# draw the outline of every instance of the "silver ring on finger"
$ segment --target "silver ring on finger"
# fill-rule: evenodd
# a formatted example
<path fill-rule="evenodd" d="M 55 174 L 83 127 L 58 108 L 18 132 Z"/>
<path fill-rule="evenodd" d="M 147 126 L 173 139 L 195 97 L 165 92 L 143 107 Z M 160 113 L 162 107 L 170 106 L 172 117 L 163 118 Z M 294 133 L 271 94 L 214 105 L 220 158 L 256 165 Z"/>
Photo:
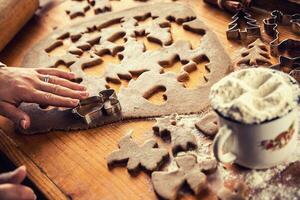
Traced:
<path fill-rule="evenodd" d="M 43 80 L 41 81 L 48 83 L 49 83 L 50 77 L 48 74 L 47 76 L 43 77 Z"/>

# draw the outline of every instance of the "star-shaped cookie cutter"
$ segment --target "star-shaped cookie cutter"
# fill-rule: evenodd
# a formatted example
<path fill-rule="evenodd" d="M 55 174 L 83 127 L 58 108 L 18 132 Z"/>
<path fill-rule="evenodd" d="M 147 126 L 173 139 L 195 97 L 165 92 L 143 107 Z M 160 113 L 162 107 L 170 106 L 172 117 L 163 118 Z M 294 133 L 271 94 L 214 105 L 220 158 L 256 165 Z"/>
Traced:
<path fill-rule="evenodd" d="M 226 31 L 226 35 L 228 40 L 239 40 L 243 41 L 248 42 L 249 39 L 254 40 L 260 37 L 261 36 L 260 27 L 257 23 L 257 21 L 255 19 L 254 20 L 250 14 L 243 10 L 239 10 L 232 18 L 233 21 L 228 24 L 228 30 Z M 243 30 L 241 30 L 240 26 L 242 25 L 240 24 L 241 20 L 244 20 L 246 23 L 246 28 Z"/>
<path fill-rule="evenodd" d="M 121 106 L 117 96 L 115 90 L 111 89 L 100 91 L 98 96 L 93 96 L 83 100 L 81 100 L 78 106 L 72 110 L 73 113 L 84 119 L 84 120 L 86 124 L 90 124 L 95 120 L 100 118 L 103 116 L 108 116 L 117 115 L 121 114 Z"/>
<path fill-rule="evenodd" d="M 292 15 L 294 16 L 293 19 L 290 20 L 290 21 L 292 25 L 291 24 L 292 28 L 292 31 L 297 34 L 300 35 L 300 14 L 294 14 L 296 15 Z"/>
<path fill-rule="evenodd" d="M 292 31 L 296 34 L 300 35 L 300 14 L 288 15 L 283 14 L 280 10 L 275 10 L 271 12 L 271 17 L 267 18 L 263 20 L 264 28 L 266 33 L 274 39 L 270 42 L 270 47 L 271 55 L 274 56 L 278 56 L 280 52 L 284 51 L 285 50 L 291 50 L 295 48 L 295 49 L 300 47 L 300 42 L 299 40 L 287 39 L 281 42 L 280 43 L 279 37 L 278 24 L 289 25 L 292 27 Z"/>
<path fill-rule="evenodd" d="M 300 82 L 300 57 L 288 58 L 290 57 L 280 56 L 279 59 L 279 63 L 272 66 L 270 67 L 273 69 L 284 71 L 289 70 L 289 75 L 293 77 L 299 84 Z"/>

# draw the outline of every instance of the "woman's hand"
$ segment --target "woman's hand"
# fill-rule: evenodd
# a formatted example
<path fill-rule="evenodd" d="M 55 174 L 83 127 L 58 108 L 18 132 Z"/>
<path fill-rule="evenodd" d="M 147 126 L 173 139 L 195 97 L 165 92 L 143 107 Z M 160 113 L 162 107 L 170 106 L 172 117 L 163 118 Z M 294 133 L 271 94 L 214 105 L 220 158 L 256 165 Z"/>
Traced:
<path fill-rule="evenodd" d="M 24 68 L 5 67 L 0 69 L 0 114 L 8 118 L 26 130 L 30 125 L 30 117 L 17 107 L 23 102 L 32 103 L 37 103 L 41 105 L 48 105 L 66 107 L 73 107 L 77 106 L 80 100 L 88 97 L 89 94 L 85 91 L 85 87 L 69 80 L 75 79 L 75 74 L 68 72 L 64 72 L 57 69 L 48 68 L 44 69 Z M 48 82 L 44 81 L 48 78 Z"/>
<path fill-rule="evenodd" d="M 2 174 L 0 174 L 0 199 L 3 200 L 34 200 L 36 199 L 36 195 L 34 194 L 33 190 L 26 186 L 21 185 L 22 181 L 25 179 L 26 175 L 26 166 L 22 166 L 20 167 L 14 171 Z"/>

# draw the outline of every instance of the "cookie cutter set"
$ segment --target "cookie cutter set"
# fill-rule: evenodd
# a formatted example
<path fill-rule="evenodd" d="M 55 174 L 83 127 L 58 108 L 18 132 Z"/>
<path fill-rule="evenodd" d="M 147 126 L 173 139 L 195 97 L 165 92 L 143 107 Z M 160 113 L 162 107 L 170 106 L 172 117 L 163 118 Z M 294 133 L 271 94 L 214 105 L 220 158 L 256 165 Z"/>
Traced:
<path fill-rule="evenodd" d="M 286 39 L 281 42 L 279 38 L 280 34 L 278 30 L 278 25 L 280 24 L 291 27 L 291 31 L 296 34 L 300 36 L 300 14 L 288 15 L 283 14 L 281 11 L 275 10 L 271 12 L 271 17 L 267 18 L 263 20 L 264 29 L 267 34 L 274 39 L 270 42 L 270 52 L 272 56 L 276 56 L 280 55 L 283 51 L 295 51 L 295 50 L 300 52 L 300 40 L 290 39 Z M 272 66 L 270 68 L 279 70 L 284 68 L 291 71 L 288 73 L 293 77 L 300 83 L 300 56 L 293 57 L 279 56 L 279 63 Z"/>
<path fill-rule="evenodd" d="M 93 96 L 83 100 L 81 100 L 78 106 L 72 110 L 72 112 L 84 120 L 86 124 L 90 124 L 94 121 L 104 116 L 113 116 L 120 115 L 121 113 L 121 106 L 117 96 L 115 90 L 111 89 L 100 91 L 98 96 Z"/>
<path fill-rule="evenodd" d="M 278 25 L 281 24 L 286 26 L 290 26 L 292 31 L 293 32 L 298 35 L 300 35 L 300 14 L 288 15 L 283 14 L 281 11 L 275 10 L 271 12 L 271 17 L 267 18 L 263 20 L 264 29 L 267 34 L 273 38 L 273 39 L 270 43 L 270 51 L 272 56 L 277 56 L 282 52 L 286 50 L 290 50 L 300 48 L 300 42 L 299 40 L 287 39 L 280 42 L 279 36 L 280 34 L 278 30 Z"/>
<path fill-rule="evenodd" d="M 296 57 L 287 57 L 280 54 L 286 51 L 295 51 L 300 52 L 300 40 L 290 39 L 286 39 L 280 42 L 279 36 L 278 25 L 280 24 L 291 27 L 291 31 L 296 34 L 300 36 L 300 14 L 286 15 L 279 11 L 275 10 L 271 12 L 270 17 L 263 20 L 263 26 L 266 34 L 272 37 L 272 41 L 269 43 L 270 47 L 270 51 L 271 55 L 276 57 L 280 55 L 279 59 L 279 63 L 270 67 L 278 70 L 285 68 L 285 72 L 287 69 L 289 73 L 292 76 L 300 83 L 300 57 L 298 52 Z M 260 27 L 255 19 L 254 20 L 248 12 L 244 10 L 240 10 L 232 17 L 233 21 L 228 24 L 228 30 L 226 31 L 226 35 L 228 40 L 239 40 L 243 42 L 247 42 L 261 37 Z M 245 21 L 246 27 L 244 30 L 241 30 L 241 20 Z"/>

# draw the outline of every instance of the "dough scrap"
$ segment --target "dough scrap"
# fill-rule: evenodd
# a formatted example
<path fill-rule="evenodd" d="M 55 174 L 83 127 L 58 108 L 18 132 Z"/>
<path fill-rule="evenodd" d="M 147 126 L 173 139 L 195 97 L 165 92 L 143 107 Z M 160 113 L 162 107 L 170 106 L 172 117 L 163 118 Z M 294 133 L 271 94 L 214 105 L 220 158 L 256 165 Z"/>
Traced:
<path fill-rule="evenodd" d="M 144 169 L 149 172 L 151 172 L 159 169 L 160 166 L 166 161 L 169 156 L 167 149 L 158 148 L 156 141 L 152 139 L 145 141 L 142 145 L 138 145 L 132 138 L 130 133 L 121 138 L 119 142 L 119 150 L 114 151 L 107 157 L 107 161 L 109 168 L 113 167 L 115 164 L 126 163 L 128 171 L 132 174 L 139 172 L 140 168 Z"/>
<path fill-rule="evenodd" d="M 205 135 L 211 137 L 215 136 L 217 133 L 219 129 L 219 122 L 218 115 L 214 112 L 212 111 L 206 114 L 202 117 L 200 119 L 195 125 L 195 127 Z"/>
<path fill-rule="evenodd" d="M 186 182 L 195 195 L 198 195 L 202 190 L 207 188 L 207 180 L 206 173 L 213 173 L 217 168 L 217 163 L 215 160 L 211 160 L 205 161 L 198 163 L 195 155 L 189 154 L 184 155 L 176 157 L 175 160 L 177 164 L 178 168 L 177 170 L 169 172 L 165 171 L 159 171 L 153 172 L 151 178 L 154 189 L 158 196 L 164 199 L 168 199 L 172 200 L 176 199 L 180 190 L 184 184 Z"/>

